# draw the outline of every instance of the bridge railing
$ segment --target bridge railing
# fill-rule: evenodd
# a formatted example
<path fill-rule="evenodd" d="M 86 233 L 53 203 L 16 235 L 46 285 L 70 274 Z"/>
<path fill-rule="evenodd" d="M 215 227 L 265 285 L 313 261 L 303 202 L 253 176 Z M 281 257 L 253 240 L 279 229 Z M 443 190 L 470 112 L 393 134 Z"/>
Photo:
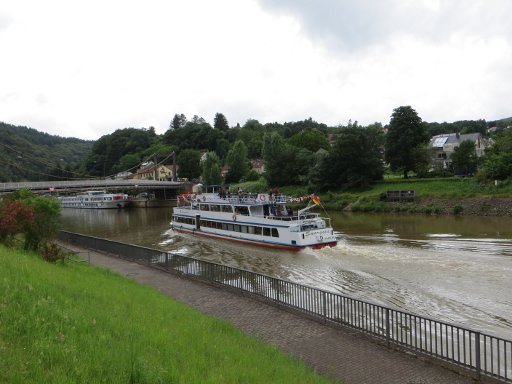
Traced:
<path fill-rule="evenodd" d="M 179 182 L 152 180 L 120 179 L 90 179 L 86 180 L 58 181 L 21 182 L 0 183 L 0 193 L 11 192 L 21 189 L 40 190 L 50 190 L 90 188 L 107 188 L 124 187 L 128 188 L 139 187 L 160 187 L 173 188 L 177 189 L 182 187 L 184 183 Z"/>
<path fill-rule="evenodd" d="M 448 323 L 338 294 L 248 271 L 150 248 L 132 245 L 79 234 L 61 231 L 59 235 L 60 240 L 83 247 L 92 249 L 191 278 L 222 286 L 255 296 L 278 305 L 290 308 L 327 323 L 351 327 L 380 339 L 390 347 L 400 347 L 421 355 L 427 355 L 471 371 L 478 376 L 489 377 L 501 382 L 512 383 L 512 341 Z"/>

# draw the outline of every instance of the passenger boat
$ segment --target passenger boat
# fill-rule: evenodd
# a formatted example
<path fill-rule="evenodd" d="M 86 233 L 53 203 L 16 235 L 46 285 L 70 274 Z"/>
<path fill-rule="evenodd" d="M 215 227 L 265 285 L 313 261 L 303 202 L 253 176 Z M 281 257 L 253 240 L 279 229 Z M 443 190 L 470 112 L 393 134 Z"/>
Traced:
<path fill-rule="evenodd" d="M 105 191 L 87 191 L 86 193 L 70 196 L 60 196 L 58 198 L 63 208 L 73 208 L 96 209 L 110 209 L 123 208 L 127 206 L 130 200 L 128 194 L 112 193 L 108 193 Z"/>
<path fill-rule="evenodd" d="M 267 194 L 224 194 L 221 190 L 204 193 L 188 193 L 178 197 L 177 205 L 173 210 L 171 225 L 174 230 L 178 232 L 234 241 L 255 245 L 283 249 L 298 250 L 308 247 L 316 249 L 328 246 L 335 246 L 337 242 L 329 217 L 320 217 L 320 214 L 309 211 L 320 200 L 314 195 L 308 196 L 309 205 L 295 213 L 285 205 L 292 200 L 283 195 Z"/>

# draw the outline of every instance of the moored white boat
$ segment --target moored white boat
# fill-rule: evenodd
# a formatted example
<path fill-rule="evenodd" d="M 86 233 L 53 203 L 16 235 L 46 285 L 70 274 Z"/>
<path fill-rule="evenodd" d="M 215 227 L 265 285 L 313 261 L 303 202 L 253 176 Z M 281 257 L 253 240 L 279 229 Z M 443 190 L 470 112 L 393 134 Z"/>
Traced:
<path fill-rule="evenodd" d="M 322 217 L 317 213 L 310 212 L 311 204 L 297 212 L 287 209 L 286 205 L 290 200 L 283 195 L 261 194 L 227 194 L 213 192 L 209 193 L 184 194 L 178 197 L 178 205 L 173 210 L 171 226 L 175 231 L 185 233 L 275 248 L 297 250 L 308 247 L 317 248 L 336 245 L 337 241 L 328 217 Z M 307 197 L 318 202 L 315 195 Z"/>
<path fill-rule="evenodd" d="M 88 191 L 81 194 L 69 196 L 60 196 L 58 198 L 63 208 L 72 208 L 95 209 L 117 209 L 126 207 L 130 201 L 128 194 L 114 193 L 108 193 L 105 191 Z"/>

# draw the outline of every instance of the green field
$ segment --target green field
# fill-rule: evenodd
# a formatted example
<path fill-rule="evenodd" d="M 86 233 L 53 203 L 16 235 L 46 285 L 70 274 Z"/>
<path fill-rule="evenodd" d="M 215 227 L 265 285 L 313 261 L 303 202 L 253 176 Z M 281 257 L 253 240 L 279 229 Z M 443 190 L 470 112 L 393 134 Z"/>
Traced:
<path fill-rule="evenodd" d="M 43 261 L 37 255 L 6 248 L 0 245 L 0 383 L 325 383 L 330 381 L 313 373 L 300 362 L 291 358 L 274 348 L 245 335 L 226 322 L 207 317 L 188 307 L 174 301 L 155 290 L 105 270 L 74 261 L 52 264 Z"/>

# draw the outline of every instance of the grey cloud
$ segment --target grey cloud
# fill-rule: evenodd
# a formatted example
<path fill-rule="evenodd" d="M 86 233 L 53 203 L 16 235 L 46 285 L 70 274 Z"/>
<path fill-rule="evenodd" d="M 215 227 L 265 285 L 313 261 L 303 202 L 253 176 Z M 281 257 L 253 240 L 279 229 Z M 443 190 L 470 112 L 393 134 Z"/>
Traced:
<path fill-rule="evenodd" d="M 505 0 L 442 0 L 435 7 L 435 1 L 370 0 L 258 0 L 262 7 L 270 11 L 293 16 L 299 20 L 303 29 L 310 37 L 338 50 L 358 50 L 389 41 L 398 36 L 407 35 L 424 40 L 439 42 L 458 32 L 476 34 L 486 37 L 499 36 L 507 38 L 512 35 L 512 27 L 507 18 L 512 12 L 512 2 Z"/>

